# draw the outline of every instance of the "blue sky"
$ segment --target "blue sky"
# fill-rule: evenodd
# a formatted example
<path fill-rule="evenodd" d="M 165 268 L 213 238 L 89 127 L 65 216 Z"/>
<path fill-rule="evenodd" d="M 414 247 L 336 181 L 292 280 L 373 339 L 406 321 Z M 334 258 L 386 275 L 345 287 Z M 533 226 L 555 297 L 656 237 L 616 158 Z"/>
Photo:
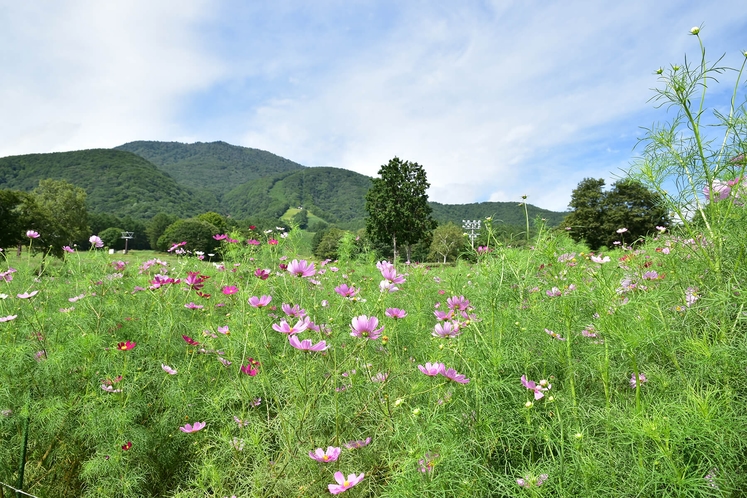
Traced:
<path fill-rule="evenodd" d="M 430 199 L 441 202 L 517 201 L 526 194 L 530 203 L 553 210 L 566 210 L 572 191 L 584 177 L 604 178 L 610 183 L 632 164 L 640 150 L 632 150 L 646 127 L 673 117 L 649 102 L 657 82 L 654 70 L 698 56 L 697 38 L 689 35 L 690 27 L 700 26 L 711 61 L 725 54 L 724 65 L 739 67 L 747 44 L 747 12 L 743 0 L 681 1 L 405 1 L 163 1 L 91 2 L 87 0 L 28 2 L 1 0 L 3 15 L 0 19 L 0 156 L 116 146 L 134 140 L 217 141 L 267 150 L 307 166 L 335 166 L 375 177 L 380 166 L 395 156 L 423 164 L 431 184 Z M 712 105 L 723 106 L 731 88 L 728 74 L 712 94 Z"/>

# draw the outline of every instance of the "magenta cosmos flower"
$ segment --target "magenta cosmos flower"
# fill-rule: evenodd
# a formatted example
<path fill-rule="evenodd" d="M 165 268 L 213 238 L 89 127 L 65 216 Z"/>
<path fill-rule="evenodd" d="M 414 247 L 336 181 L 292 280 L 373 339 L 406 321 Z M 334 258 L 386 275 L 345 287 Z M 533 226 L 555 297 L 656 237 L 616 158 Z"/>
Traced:
<path fill-rule="evenodd" d="M 445 365 L 442 363 L 426 363 L 425 366 L 421 365 L 418 365 L 418 369 L 424 374 L 430 376 L 435 376 L 441 374 L 445 371 Z"/>
<path fill-rule="evenodd" d="M 447 304 L 450 309 L 457 309 L 461 311 L 467 310 L 470 305 L 470 301 L 463 296 L 454 296 L 447 299 Z"/>
<path fill-rule="evenodd" d="M 296 276 L 303 277 L 309 277 L 315 275 L 315 269 L 313 263 L 309 263 L 305 260 L 298 260 L 294 259 L 287 267 L 288 272 Z"/>
<path fill-rule="evenodd" d="M 197 346 L 195 345 L 199 345 L 199 343 L 200 342 L 196 341 L 190 337 L 185 335 L 181 335 L 185 342 L 186 342 L 190 345 Z"/>
<path fill-rule="evenodd" d="M 259 268 L 255 270 L 254 275 L 262 280 L 266 280 L 270 275 L 271 273 L 269 269 L 259 269 Z"/>
<path fill-rule="evenodd" d="M 302 341 L 299 340 L 296 335 L 289 335 L 289 341 L 290 345 L 295 348 L 300 350 L 309 351 L 319 352 L 324 351 L 328 348 L 325 341 L 321 341 L 316 344 L 312 344 L 312 341 L 309 339 L 305 339 Z"/>
<path fill-rule="evenodd" d="M 397 308 L 388 308 L 385 312 L 385 316 L 396 319 L 401 319 L 407 316 L 407 312 L 405 310 Z"/>
<path fill-rule="evenodd" d="M 369 318 L 365 315 L 352 318 L 351 328 L 352 330 L 350 335 L 354 337 L 364 338 L 372 340 L 378 339 L 385 327 L 383 326 L 377 330 L 378 323 L 378 319 L 373 316 Z"/>
<path fill-rule="evenodd" d="M 206 422 L 195 422 L 195 424 L 194 425 L 188 424 L 179 428 L 182 432 L 189 433 L 191 433 L 196 432 L 201 430 L 206 426 Z"/>
<path fill-rule="evenodd" d="M 260 297 L 253 296 L 249 298 L 248 302 L 252 307 L 259 308 L 266 306 L 272 301 L 272 297 L 268 295 L 263 295 Z"/>
<path fill-rule="evenodd" d="M 329 446 L 325 452 L 322 448 L 318 448 L 314 451 L 309 451 L 309 457 L 313 459 L 323 463 L 332 462 L 337 460 L 341 452 L 341 448 Z"/>
<path fill-rule="evenodd" d="M 291 326 L 283 319 L 280 324 L 273 324 L 272 328 L 278 332 L 286 334 L 296 334 L 302 332 L 308 328 L 309 322 L 309 318 L 304 319 L 300 320 L 293 326 Z"/>
<path fill-rule="evenodd" d="M 254 368 L 250 358 L 250 362 L 245 366 L 241 366 L 240 371 L 241 369 L 241 372 L 252 377 L 257 375 L 258 374 L 258 370 Z"/>
<path fill-rule="evenodd" d="M 135 342 L 127 341 L 123 342 L 119 342 L 117 346 L 117 349 L 121 351 L 127 351 L 135 348 L 136 344 Z"/>
<path fill-rule="evenodd" d="M 40 237 L 40 234 L 37 232 L 33 230 L 27 230 L 26 235 L 29 238 L 35 239 Z"/>
<path fill-rule="evenodd" d="M 237 293 L 239 289 L 235 286 L 224 286 L 222 290 L 222 293 L 226 295 L 232 295 Z"/>
<path fill-rule="evenodd" d="M 343 492 L 352 487 L 356 485 L 363 480 L 364 476 L 364 472 L 357 476 L 354 474 L 349 474 L 347 478 L 339 471 L 334 474 L 335 481 L 336 480 L 338 484 L 329 484 L 328 487 L 331 494 L 336 495 Z"/>

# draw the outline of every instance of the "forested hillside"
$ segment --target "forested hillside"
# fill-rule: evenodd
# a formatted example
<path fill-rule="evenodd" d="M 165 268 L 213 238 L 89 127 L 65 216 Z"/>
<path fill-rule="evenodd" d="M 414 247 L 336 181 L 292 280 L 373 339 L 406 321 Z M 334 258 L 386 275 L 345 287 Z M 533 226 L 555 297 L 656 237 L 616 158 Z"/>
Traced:
<path fill-rule="evenodd" d="M 486 202 L 466 204 L 442 204 L 435 202 L 430 203 L 433 210 L 433 218 L 441 223 L 452 222 L 460 225 L 462 220 L 478 220 L 492 217 L 495 224 L 501 223 L 516 226 L 524 226 L 526 221 L 524 206 L 517 202 Z M 527 210 L 530 220 L 534 220 L 538 216 L 547 220 L 548 226 L 558 226 L 563 220 L 567 213 L 549 211 L 527 203 Z"/>
<path fill-rule="evenodd" d="M 236 187 L 249 181 L 305 168 L 304 166 L 266 151 L 232 145 L 222 142 L 184 144 L 177 142 L 135 141 L 116 147 L 116 149 L 132 152 L 148 160 L 181 184 L 193 188 L 210 190 L 219 198 Z"/>
<path fill-rule="evenodd" d="M 93 212 L 147 219 L 161 212 L 187 217 L 211 210 L 238 219 L 256 218 L 277 219 L 290 208 L 304 207 L 307 211 L 330 223 L 349 229 L 362 228 L 365 224 L 365 195 L 371 184 L 371 178 L 349 170 L 329 167 L 306 167 L 265 151 L 230 145 L 223 142 L 186 144 L 171 142 L 138 141 L 125 144 L 114 149 L 96 149 L 61 153 L 37 154 L 0 158 L 0 189 L 32 190 L 42 178 L 63 179 L 86 190 L 88 209 Z M 515 202 L 489 202 L 455 205 L 432 202 L 433 218 L 442 223 L 450 221 L 460 225 L 463 219 L 483 219 L 491 215 L 496 223 L 522 227 L 525 223 L 524 207 Z M 528 204 L 529 217 L 544 217 L 550 226 L 559 226 L 565 214 L 541 209 Z"/>
<path fill-rule="evenodd" d="M 152 164 L 141 157 L 130 152 L 108 149 L 93 149 L 80 151 L 14 156 L 0 158 L 0 189 L 9 189 L 29 191 L 36 187 L 41 179 L 62 179 L 84 189 L 87 194 L 87 207 L 92 212 L 107 213 L 143 219 L 149 219 L 159 212 L 169 212 L 181 217 L 192 216 L 215 208 L 217 203 L 215 197 L 202 192 L 179 185 L 174 179 L 160 171 Z"/>

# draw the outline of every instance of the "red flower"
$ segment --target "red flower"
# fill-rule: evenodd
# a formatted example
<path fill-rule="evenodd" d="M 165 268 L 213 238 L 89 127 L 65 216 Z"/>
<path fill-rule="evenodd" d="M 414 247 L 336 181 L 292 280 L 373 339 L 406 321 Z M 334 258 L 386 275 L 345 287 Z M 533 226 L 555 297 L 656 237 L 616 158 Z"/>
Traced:
<path fill-rule="evenodd" d="M 189 344 L 194 346 L 199 345 L 199 342 L 185 335 L 182 335 L 183 339 Z"/>
<path fill-rule="evenodd" d="M 130 450 L 133 445 L 134 444 L 130 441 L 129 441 L 124 445 L 122 445 L 122 449 L 125 451 L 126 451 Z"/>
<path fill-rule="evenodd" d="M 133 349 L 136 345 L 136 342 L 127 341 L 126 342 L 122 342 L 118 343 L 117 348 L 118 350 L 125 351 Z"/>

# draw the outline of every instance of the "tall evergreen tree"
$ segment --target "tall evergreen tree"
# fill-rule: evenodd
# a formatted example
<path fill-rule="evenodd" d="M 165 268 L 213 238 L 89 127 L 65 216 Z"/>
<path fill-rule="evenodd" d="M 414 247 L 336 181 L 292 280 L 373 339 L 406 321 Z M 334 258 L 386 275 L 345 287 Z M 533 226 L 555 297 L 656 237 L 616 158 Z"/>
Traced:
<path fill-rule="evenodd" d="M 366 210 L 368 214 L 366 221 L 366 230 L 373 239 L 392 244 L 395 262 L 398 254 L 398 244 L 406 247 L 408 262 L 410 258 L 410 249 L 413 244 L 428 237 L 437 224 L 431 217 L 431 209 L 426 191 L 429 186 L 425 171 L 418 163 L 401 160 L 395 156 L 388 164 L 382 166 L 378 173 L 379 177 L 372 180 L 372 185 L 366 196 Z"/>

